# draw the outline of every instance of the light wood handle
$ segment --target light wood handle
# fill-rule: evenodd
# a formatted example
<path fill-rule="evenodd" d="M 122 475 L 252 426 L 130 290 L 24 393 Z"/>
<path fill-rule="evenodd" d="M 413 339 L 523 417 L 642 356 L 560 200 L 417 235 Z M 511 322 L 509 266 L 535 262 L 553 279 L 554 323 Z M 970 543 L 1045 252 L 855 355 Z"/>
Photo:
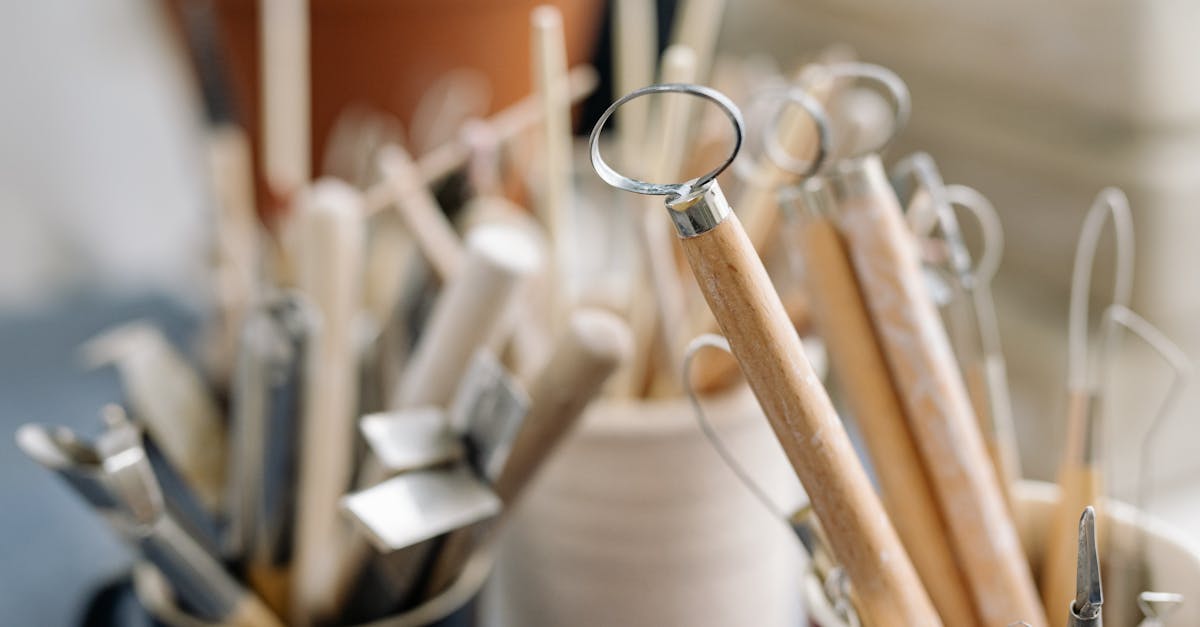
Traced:
<path fill-rule="evenodd" d="M 1050 617 L 1064 620 L 1075 597 L 1078 525 L 1079 515 L 1089 504 L 1099 510 L 1102 485 L 1101 471 L 1089 457 L 1089 433 L 1095 425 L 1091 424 L 1093 397 L 1085 391 L 1073 390 L 1068 398 L 1067 428 L 1063 459 L 1058 471 L 1059 500 L 1048 525 L 1041 571 L 1041 588 L 1042 600 Z"/>
<path fill-rule="evenodd" d="M 998 421 L 1004 419 L 996 415 L 998 410 L 996 401 L 993 397 L 995 386 L 1001 383 L 1007 387 L 1003 370 L 1004 366 L 1002 360 L 990 360 L 985 357 L 964 366 L 964 376 L 973 409 L 976 414 L 989 456 L 996 473 L 1006 505 L 1011 513 L 1015 511 L 1012 492 L 1019 475 L 1016 449 L 1013 445 L 1012 434 L 1001 432 L 1002 426 Z M 1003 377 L 999 383 L 993 381 L 996 376 Z"/>
<path fill-rule="evenodd" d="M 825 342 L 837 380 L 844 391 L 874 463 L 884 503 L 900 537 L 945 625 L 978 625 L 965 581 L 946 538 L 948 534 L 935 498 L 871 323 L 844 245 L 832 221 L 822 216 L 805 216 L 799 228 L 799 244 L 807 270 L 805 276 L 816 328 Z"/>
<path fill-rule="evenodd" d="M 292 194 L 311 179 L 310 149 L 310 78 L 309 55 L 309 8 L 307 0 L 260 0 L 259 34 L 260 40 L 261 103 L 262 165 L 267 182 L 274 192 L 285 195 Z"/>
<path fill-rule="evenodd" d="M 541 466 L 578 421 L 587 405 L 597 396 L 610 376 L 632 351 L 632 338 L 629 328 L 619 317 L 605 311 L 582 309 L 572 315 L 549 360 L 529 387 L 530 408 L 513 443 L 507 460 L 492 487 L 508 509 Z M 491 530 L 491 524 L 454 531 L 445 539 L 430 577 L 428 588 L 431 595 L 446 589 L 458 574 L 474 548 L 480 545 Z"/>
<path fill-rule="evenodd" d="M 380 167 L 393 192 L 397 210 L 421 251 L 441 282 L 446 283 L 459 272 L 462 263 L 463 246 L 450 221 L 421 177 L 416 165 L 406 150 L 396 145 L 389 145 L 382 150 L 380 156 Z"/>
<path fill-rule="evenodd" d="M 253 594 L 247 594 L 237 604 L 232 615 L 227 618 L 222 624 L 233 627 L 282 627 L 284 624 L 261 599 Z"/>
<path fill-rule="evenodd" d="M 735 214 L 730 214 L 718 226 L 704 233 L 680 241 L 702 291 L 767 418 L 812 501 L 814 510 L 827 532 L 835 556 L 844 565 L 860 601 L 866 622 L 877 627 L 924 625 L 941 625 L 940 621 L 857 457 L 826 393 L 804 354 L 798 335 L 793 328 L 765 270 Z"/>
<path fill-rule="evenodd" d="M 903 220 L 902 212 L 877 157 L 867 157 L 839 175 L 840 227 L 846 239 L 856 273 L 896 387 L 899 392 L 927 473 L 935 490 L 957 559 L 966 576 L 979 617 L 987 627 L 1004 627 L 1018 619 L 1045 626 L 1045 616 L 1011 516 L 1008 512 L 941 320 L 921 274 L 915 241 Z"/>
<path fill-rule="evenodd" d="M 357 360 L 353 336 L 353 321 L 360 304 L 360 282 L 364 257 L 365 228 L 362 200 L 357 191 L 340 181 L 319 181 L 302 199 L 296 216 L 300 288 L 310 297 L 321 317 L 310 354 L 305 385 L 305 413 L 301 428 L 295 556 L 291 595 L 291 623 L 302 624 L 332 615 L 341 604 L 335 573 L 347 535 L 339 513 L 339 502 L 350 483 L 354 465 Z"/>
<path fill-rule="evenodd" d="M 408 408 L 424 405 L 446 406 L 451 400 L 461 378 L 478 348 L 484 345 L 505 317 L 510 300 L 517 290 L 520 279 L 534 271 L 541 262 L 535 242 L 520 228 L 502 224 L 482 224 L 468 235 L 462 270 L 447 286 L 437 302 L 402 380 L 396 399 L 397 407 Z"/>

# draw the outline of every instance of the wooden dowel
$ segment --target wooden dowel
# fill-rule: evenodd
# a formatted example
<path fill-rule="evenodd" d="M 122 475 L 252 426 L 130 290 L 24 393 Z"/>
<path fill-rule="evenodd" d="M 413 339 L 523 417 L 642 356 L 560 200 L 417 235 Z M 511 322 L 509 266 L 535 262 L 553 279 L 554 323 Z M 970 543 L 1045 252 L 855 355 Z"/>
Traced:
<path fill-rule="evenodd" d="M 712 229 L 680 241 L 700 287 L 771 426 L 812 501 L 813 508 L 827 533 L 835 556 L 844 565 L 861 604 L 865 622 L 878 627 L 942 624 L 846 435 L 827 394 L 810 365 L 798 337 L 762 264 L 735 215 L 731 213 Z M 680 203 L 725 203 L 716 184 L 701 196 Z"/>
<path fill-rule="evenodd" d="M 1043 604 L 1052 620 L 1065 620 L 1076 591 L 1077 534 L 1079 513 L 1087 506 L 1100 507 L 1102 492 L 1102 473 L 1093 458 L 1097 402 L 1094 394 L 1085 390 L 1075 389 L 1069 393 L 1066 422 L 1067 428 L 1063 458 L 1058 469 L 1059 500 L 1049 521 L 1041 570 L 1041 591 Z"/>
<path fill-rule="evenodd" d="M 572 220 L 573 184 L 571 103 L 567 85 L 567 66 L 562 14 L 556 6 L 542 4 L 531 11 L 531 53 L 533 61 L 533 85 L 542 107 L 540 165 L 541 185 L 536 196 L 536 212 L 541 218 L 549 235 L 551 263 L 549 267 L 552 321 L 571 303 L 573 287 L 565 283 L 573 264 Z"/>
<path fill-rule="evenodd" d="M 725 0 L 685 0 L 678 9 L 676 17 L 672 25 L 670 45 L 683 45 L 693 50 L 696 55 L 697 76 L 700 81 L 705 81 L 712 66 L 717 41 L 725 7 Z"/>
<path fill-rule="evenodd" d="M 957 561 L 965 573 L 979 618 L 987 627 L 1005 627 L 1018 618 L 1039 626 L 1047 623 L 1012 520 L 1009 514 L 941 320 L 921 274 L 915 241 L 906 224 L 877 155 L 842 164 L 834 180 L 839 196 L 839 226 L 844 236 L 875 328 L 921 453 L 923 464 L 935 490 Z"/>
<path fill-rule="evenodd" d="M 450 282 L 436 304 L 395 396 L 398 407 L 405 408 L 427 405 L 447 406 L 451 399 L 477 348 L 484 345 L 502 321 L 521 278 L 535 271 L 541 263 L 535 243 L 521 229 L 501 224 L 484 224 L 471 231 L 466 240 L 466 252 L 461 273 Z"/>
<path fill-rule="evenodd" d="M 381 150 L 379 160 L 384 179 L 389 183 L 396 208 L 424 256 L 441 282 L 446 283 L 459 272 L 463 255 L 462 244 L 449 219 L 428 187 L 422 179 L 416 165 L 405 149 L 397 145 L 389 145 Z"/>
<path fill-rule="evenodd" d="M 346 529 L 340 517 L 339 501 L 349 486 L 354 467 L 357 365 L 353 334 L 355 316 L 360 304 L 360 283 L 364 256 L 364 213 L 359 192 L 336 180 L 318 181 L 301 200 L 295 219 L 299 285 L 316 306 L 320 319 L 305 382 L 305 414 L 302 422 L 297 501 L 296 539 L 291 596 L 293 624 L 305 624 L 330 618 L 342 604 L 335 568 L 347 539 Z"/>
<path fill-rule="evenodd" d="M 259 31 L 260 44 L 261 100 L 260 118 L 262 131 L 263 167 L 267 182 L 273 191 L 286 196 L 299 189 L 311 179 L 310 150 L 310 93 L 309 8 L 307 0 L 260 0 Z"/>
<path fill-rule="evenodd" d="M 657 8 L 654 0 L 616 0 L 613 4 L 613 44 L 614 88 L 616 93 L 625 94 L 654 82 L 656 56 L 658 47 L 657 28 Z M 618 112 L 618 132 L 623 162 L 636 172 L 640 170 L 649 118 L 649 103 L 645 101 L 635 101 L 629 103 Z"/>
<path fill-rule="evenodd" d="M 823 215 L 804 215 L 798 227 L 798 244 L 806 266 L 805 276 L 815 325 L 827 348 L 838 381 L 850 405 L 877 472 L 883 502 L 914 565 L 945 625 L 965 626 L 978 625 L 967 586 L 946 538 L 948 534 L 933 492 L 875 334 L 845 247 L 832 221 Z"/>
<path fill-rule="evenodd" d="M 581 309 L 572 314 L 549 359 L 529 386 L 530 408 L 512 445 L 507 461 L 493 485 L 495 492 L 509 508 L 562 440 L 574 426 L 591 400 L 596 397 L 609 377 L 631 352 L 632 340 L 628 327 L 618 316 L 601 310 Z M 431 595 L 440 592 L 453 582 L 475 547 L 484 542 L 492 525 L 459 530 L 448 535 L 432 570 L 428 588 Z"/>

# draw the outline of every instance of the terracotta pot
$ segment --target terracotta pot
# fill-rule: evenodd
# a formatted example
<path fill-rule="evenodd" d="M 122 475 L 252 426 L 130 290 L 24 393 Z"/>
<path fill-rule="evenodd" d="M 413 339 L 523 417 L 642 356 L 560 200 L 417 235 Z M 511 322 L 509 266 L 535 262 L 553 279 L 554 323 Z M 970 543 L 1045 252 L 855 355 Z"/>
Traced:
<path fill-rule="evenodd" d="M 558 6 L 563 14 L 569 61 L 572 65 L 589 61 L 605 3 L 595 0 L 312 0 L 310 14 L 311 33 L 313 165 L 317 166 L 329 131 L 338 115 L 348 104 L 363 103 L 394 113 L 406 124 L 422 94 L 442 74 L 458 68 L 471 68 L 482 72 L 492 83 L 491 109 L 503 108 L 530 92 L 531 76 L 529 12 L 540 3 Z M 257 146 L 258 77 L 257 34 L 258 1 L 254 0 L 223 0 L 217 7 L 242 115 Z"/>

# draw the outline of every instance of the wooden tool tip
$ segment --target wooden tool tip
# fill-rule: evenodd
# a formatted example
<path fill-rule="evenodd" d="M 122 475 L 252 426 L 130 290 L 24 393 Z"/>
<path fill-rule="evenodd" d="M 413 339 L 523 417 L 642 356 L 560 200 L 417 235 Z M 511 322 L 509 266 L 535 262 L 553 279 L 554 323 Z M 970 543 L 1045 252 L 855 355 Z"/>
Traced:
<path fill-rule="evenodd" d="M 539 5 L 530 12 L 531 22 L 535 30 L 541 30 L 562 29 L 562 15 L 559 9 L 552 5 Z"/>
<path fill-rule="evenodd" d="M 468 250 L 486 258 L 497 266 L 517 275 L 524 275 L 534 273 L 543 264 L 543 254 L 535 238 L 525 230 L 512 225 L 500 223 L 484 223 L 472 229 L 467 235 L 466 244 Z"/>
<path fill-rule="evenodd" d="M 571 315 L 568 324 L 568 332 L 573 335 L 582 347 L 596 358 L 618 363 L 627 359 L 632 352 L 633 346 L 632 333 L 628 326 L 619 316 L 601 309 L 586 308 L 577 310 Z"/>

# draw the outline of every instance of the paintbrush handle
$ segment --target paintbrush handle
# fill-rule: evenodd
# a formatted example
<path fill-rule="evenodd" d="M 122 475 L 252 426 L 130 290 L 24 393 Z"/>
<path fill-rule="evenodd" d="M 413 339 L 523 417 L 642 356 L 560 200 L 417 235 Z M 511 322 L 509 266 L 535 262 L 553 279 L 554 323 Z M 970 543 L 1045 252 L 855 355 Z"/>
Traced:
<path fill-rule="evenodd" d="M 977 610 L 984 625 L 1004 627 L 1017 618 L 1039 625 L 1046 622 L 1013 521 L 1008 511 L 940 317 L 922 276 L 915 242 L 877 156 L 867 156 L 845 165 L 834 180 L 839 193 L 839 225 L 846 241 L 877 334 L 921 452 L 924 466 L 937 495 L 957 559 L 967 578 Z"/>
<path fill-rule="evenodd" d="M 945 625 L 978 625 L 967 586 L 946 539 L 947 533 L 938 506 L 874 331 L 845 247 L 831 220 L 823 216 L 807 216 L 800 225 L 798 243 L 807 270 L 805 276 L 816 328 L 825 342 L 837 380 L 844 391 L 876 469 L 883 502 L 910 557 Z"/>
<path fill-rule="evenodd" d="M 708 231 L 682 239 L 681 244 L 702 291 L 789 460 L 811 498 L 815 512 L 828 533 L 833 552 L 848 572 L 867 622 L 877 627 L 921 625 L 941 625 L 940 621 L 854 451 L 827 394 L 810 365 L 798 337 L 765 270 L 736 216 L 731 213 Z M 720 192 L 716 185 L 705 193 Z"/>
<path fill-rule="evenodd" d="M 446 283 L 458 274 L 462 265 L 463 245 L 452 224 L 421 177 L 416 165 L 406 150 L 396 145 L 389 145 L 382 150 L 380 156 L 380 168 L 391 187 L 396 208 L 405 225 L 416 241 L 418 247 L 441 282 Z"/>
<path fill-rule="evenodd" d="M 597 396 L 612 373 L 632 352 L 632 338 L 628 326 L 618 317 L 608 312 L 586 309 L 577 311 L 572 315 L 549 360 L 529 387 L 530 408 L 512 444 L 509 456 L 492 487 L 507 507 L 511 507 L 538 470 L 562 440 L 577 423 L 587 405 Z M 485 541 L 492 527 L 489 523 L 459 530 L 448 535 L 439 551 L 427 588 L 431 596 L 447 588 L 457 576 L 475 548 Z"/>

